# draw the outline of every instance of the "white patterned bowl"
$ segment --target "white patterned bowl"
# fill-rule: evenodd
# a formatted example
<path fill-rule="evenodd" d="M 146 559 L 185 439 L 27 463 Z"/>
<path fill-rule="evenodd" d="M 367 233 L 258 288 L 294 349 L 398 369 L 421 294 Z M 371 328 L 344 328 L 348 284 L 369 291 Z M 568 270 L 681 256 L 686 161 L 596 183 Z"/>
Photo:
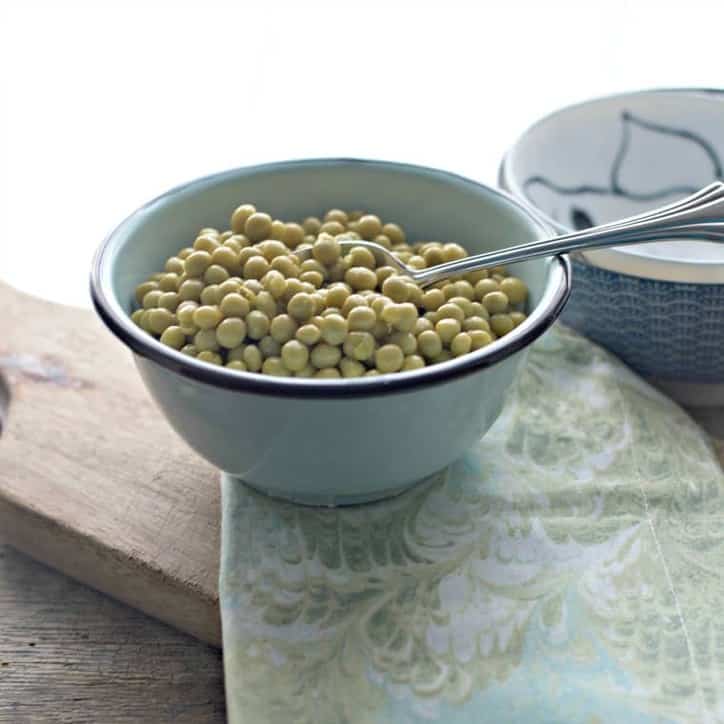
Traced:
<path fill-rule="evenodd" d="M 678 199 L 717 179 L 724 179 L 724 91 L 684 89 L 639 92 L 597 99 L 557 111 L 532 126 L 516 143 L 503 161 L 500 172 L 501 185 L 561 232 L 619 219 Z M 692 405 L 724 405 L 724 245 L 695 241 L 673 241 L 663 238 L 655 244 L 606 249 L 573 256 L 574 290 L 562 319 L 618 355 L 634 369 L 679 400 Z"/>

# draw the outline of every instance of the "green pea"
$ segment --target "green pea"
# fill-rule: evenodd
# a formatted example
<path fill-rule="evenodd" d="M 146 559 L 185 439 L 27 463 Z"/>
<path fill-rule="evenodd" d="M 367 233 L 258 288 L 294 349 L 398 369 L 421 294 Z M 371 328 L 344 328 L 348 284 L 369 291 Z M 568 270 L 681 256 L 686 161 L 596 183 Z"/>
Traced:
<path fill-rule="evenodd" d="M 443 346 L 442 340 L 438 332 L 430 329 L 419 334 L 417 338 L 418 349 L 423 356 L 429 360 L 433 360 L 442 352 Z"/>
<path fill-rule="evenodd" d="M 135 299 L 138 304 L 142 304 L 144 298 L 147 293 L 151 291 L 155 291 L 159 289 L 158 283 L 154 281 L 147 281 L 137 286 L 135 292 Z"/>
<path fill-rule="evenodd" d="M 313 324 L 305 324 L 296 330 L 295 337 L 304 344 L 308 346 L 311 346 L 317 343 L 321 338 L 321 329 Z"/>
<path fill-rule="evenodd" d="M 186 336 L 180 327 L 173 325 L 166 328 L 161 335 L 160 342 L 179 351 L 186 343 Z"/>
<path fill-rule="evenodd" d="M 229 317 L 220 322 L 216 328 L 216 337 L 220 346 L 228 349 L 232 349 L 240 345 L 246 336 L 246 324 L 242 319 L 235 317 Z"/>
<path fill-rule="evenodd" d="M 513 329 L 515 325 L 510 314 L 493 314 L 490 319 L 490 327 L 495 334 L 499 337 L 505 335 Z"/>
<path fill-rule="evenodd" d="M 464 332 L 459 332 L 452 340 L 450 344 L 450 351 L 455 356 L 461 356 L 471 351 L 472 343 L 472 339 L 468 333 Z"/>
<path fill-rule="evenodd" d="M 311 363 L 318 369 L 333 367 L 337 365 L 341 358 L 341 350 L 337 347 L 323 342 L 318 344 L 312 349 L 311 356 Z"/>
<path fill-rule="evenodd" d="M 400 347 L 393 344 L 386 344 L 375 351 L 375 363 L 377 370 L 383 373 L 387 373 L 396 372 L 400 370 L 404 361 L 404 355 Z"/>
<path fill-rule="evenodd" d="M 341 248 L 338 241 L 330 234 L 324 233 L 319 236 L 313 247 L 312 253 L 315 260 L 324 265 L 329 266 L 333 265 L 340 257 L 341 252 Z"/>
<path fill-rule="evenodd" d="M 259 349 L 265 359 L 271 357 L 280 357 L 281 349 L 281 344 L 271 336 L 267 335 L 260 340 L 258 344 Z"/>
<path fill-rule="evenodd" d="M 158 307 L 161 298 L 164 293 L 159 289 L 155 289 L 157 290 L 152 290 L 146 293 L 142 300 L 144 309 L 150 309 Z"/>
<path fill-rule="evenodd" d="M 211 265 L 211 255 L 206 251 L 195 251 L 187 257 L 184 262 L 184 269 L 186 274 L 190 277 L 201 277 L 209 266 Z"/>
<path fill-rule="evenodd" d="M 257 346 L 250 344 L 245 347 L 243 354 L 243 360 L 249 371 L 258 372 L 262 369 L 263 359 L 261 352 Z"/>
<path fill-rule="evenodd" d="M 281 358 L 286 368 L 292 371 L 297 372 L 303 370 L 307 365 L 310 358 L 310 354 L 308 348 L 303 344 L 296 340 L 289 340 L 283 346 L 281 350 Z"/>
<path fill-rule="evenodd" d="M 436 323 L 435 328 L 436 333 L 444 344 L 448 345 L 461 330 L 461 324 L 457 319 L 449 318 L 444 318 Z"/>
<path fill-rule="evenodd" d="M 148 311 L 148 326 L 153 333 L 160 335 L 169 327 L 175 324 L 177 320 L 174 314 L 165 308 L 155 308 Z"/>
<path fill-rule="evenodd" d="M 250 216 L 256 212 L 256 208 L 251 204 L 242 204 L 235 209 L 231 216 L 230 223 L 231 227 L 235 234 L 243 234 L 246 221 Z"/>
<path fill-rule="evenodd" d="M 201 329 L 193 336 L 193 343 L 199 352 L 204 351 L 215 351 L 219 349 L 218 342 L 216 336 L 216 331 L 213 329 Z"/>
<path fill-rule="evenodd" d="M 360 362 L 352 358 L 346 356 L 341 359 L 339 364 L 339 368 L 343 378 L 351 378 L 360 377 L 364 375 L 366 371 L 366 367 Z"/>
<path fill-rule="evenodd" d="M 282 314 L 272 318 L 270 325 L 270 334 L 273 339 L 282 344 L 286 343 L 294 337 L 298 327 L 297 322 L 290 316 L 286 314 Z"/>
<path fill-rule="evenodd" d="M 349 333 L 343 344 L 343 350 L 346 356 L 350 357 L 359 361 L 364 361 L 372 359 L 376 346 L 375 338 L 368 332 L 355 331 Z"/>
<path fill-rule="evenodd" d="M 253 242 L 257 242 L 269 238 L 272 230 L 272 219 L 267 213 L 254 212 L 246 219 L 243 232 L 248 239 Z"/>
<path fill-rule="evenodd" d="M 202 361 L 216 365 L 221 365 L 223 362 L 221 356 L 217 353 L 210 350 L 204 350 L 198 353 L 197 358 Z"/>
<path fill-rule="evenodd" d="M 520 278 L 509 276 L 511 277 L 504 278 L 500 283 L 500 291 L 504 293 L 508 298 L 511 304 L 521 304 L 527 299 L 528 293 L 528 289 L 525 283 Z"/>
<path fill-rule="evenodd" d="M 230 293 L 223 297 L 219 306 L 219 310 L 224 317 L 237 317 L 244 318 L 249 312 L 251 308 L 248 300 L 239 293 Z"/>
<path fill-rule="evenodd" d="M 253 310 L 246 316 L 247 334 L 251 339 L 258 340 L 267 335 L 270 327 L 270 321 L 266 314 L 258 310 Z"/>
<path fill-rule="evenodd" d="M 280 357 L 273 356 L 264 360 L 262 367 L 262 372 L 267 375 L 287 377 L 291 375 L 291 373 L 286 367 Z"/>
<path fill-rule="evenodd" d="M 303 292 L 299 292 L 290 299 L 287 308 L 287 312 L 298 321 L 303 322 L 311 318 L 315 312 L 315 302 L 311 295 Z"/>
<path fill-rule="evenodd" d="M 377 320 L 375 313 L 370 307 L 364 306 L 359 306 L 350 310 L 346 322 L 350 330 L 355 331 L 369 331 L 374 327 Z"/>
<path fill-rule="evenodd" d="M 201 329 L 212 329 L 216 327 L 222 319 L 222 315 L 218 307 L 205 305 L 195 309 L 193 313 L 193 323 Z"/>
<path fill-rule="evenodd" d="M 420 356 L 416 354 L 411 354 L 413 355 L 406 356 L 403 363 L 402 368 L 403 371 L 411 370 L 420 369 L 426 366 L 425 360 Z"/>

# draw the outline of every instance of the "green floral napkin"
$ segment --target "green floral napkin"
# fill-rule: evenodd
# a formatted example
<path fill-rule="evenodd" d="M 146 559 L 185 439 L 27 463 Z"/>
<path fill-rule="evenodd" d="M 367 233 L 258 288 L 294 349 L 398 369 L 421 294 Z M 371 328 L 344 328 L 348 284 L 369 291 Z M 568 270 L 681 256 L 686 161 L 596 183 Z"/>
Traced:
<path fill-rule="evenodd" d="M 350 509 L 311 509 L 274 501 L 224 479 L 221 599 L 228 712 L 232 724 L 418 723 L 543 722 L 724 722 L 724 477 L 704 435 L 677 406 L 656 392 L 601 349 L 560 326 L 537 343 L 500 419 L 477 447 L 442 476 L 428 480 L 396 499 Z"/>

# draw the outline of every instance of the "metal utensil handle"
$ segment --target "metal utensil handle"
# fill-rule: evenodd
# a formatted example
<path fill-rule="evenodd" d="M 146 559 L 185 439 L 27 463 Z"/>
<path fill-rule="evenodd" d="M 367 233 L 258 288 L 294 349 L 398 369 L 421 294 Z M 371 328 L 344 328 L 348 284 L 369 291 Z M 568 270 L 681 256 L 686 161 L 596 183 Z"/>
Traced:
<path fill-rule="evenodd" d="M 526 259 L 605 247 L 653 242 L 662 238 L 692 238 L 724 242 L 724 183 L 716 182 L 680 201 L 637 216 L 548 239 L 529 242 L 512 247 L 469 257 L 439 265 L 415 274 L 418 283 L 428 285 L 447 278 L 483 268 L 513 263 Z"/>

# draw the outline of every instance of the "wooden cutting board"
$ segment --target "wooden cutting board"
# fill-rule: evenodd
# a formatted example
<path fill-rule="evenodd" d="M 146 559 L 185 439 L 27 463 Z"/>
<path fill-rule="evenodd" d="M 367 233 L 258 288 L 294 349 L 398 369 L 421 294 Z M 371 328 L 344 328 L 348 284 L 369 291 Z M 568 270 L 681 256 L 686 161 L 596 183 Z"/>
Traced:
<path fill-rule="evenodd" d="M 23 295 L 0 281 L 0 309 L 4 310 L 0 351 L 0 530 L 3 538 L 17 548 L 83 582 L 216 646 L 222 645 L 217 590 L 220 519 L 218 472 L 193 453 L 173 432 L 146 393 L 128 350 L 107 331 L 91 310 L 67 307 Z"/>
<path fill-rule="evenodd" d="M 25 295 L 0 282 L 0 307 L 3 311 L 3 333 L 0 342 L 0 529 L 3 538 L 21 550 L 87 584 L 216 646 L 221 644 L 217 586 L 220 530 L 219 474 L 185 446 L 160 415 L 144 389 L 127 350 L 103 326 L 92 311 L 62 306 Z M 720 458 L 724 462 L 724 410 L 700 412 L 699 420 L 715 434 Z"/>

